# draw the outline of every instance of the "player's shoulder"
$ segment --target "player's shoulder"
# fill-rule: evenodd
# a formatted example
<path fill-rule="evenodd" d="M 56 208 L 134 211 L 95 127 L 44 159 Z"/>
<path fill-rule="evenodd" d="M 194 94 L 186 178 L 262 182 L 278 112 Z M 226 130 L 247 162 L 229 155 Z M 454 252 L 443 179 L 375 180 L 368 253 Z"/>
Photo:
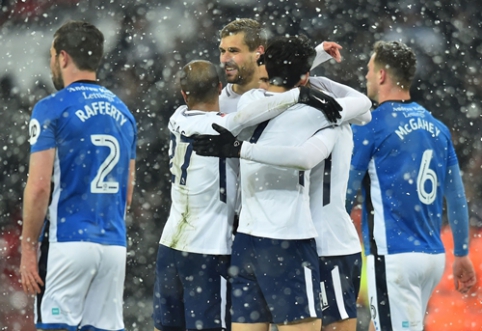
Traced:
<path fill-rule="evenodd" d="M 261 89 L 253 89 L 244 93 L 240 98 L 238 104 L 238 109 L 241 109 L 248 104 L 252 102 L 266 97 L 267 95 L 265 90 Z"/>

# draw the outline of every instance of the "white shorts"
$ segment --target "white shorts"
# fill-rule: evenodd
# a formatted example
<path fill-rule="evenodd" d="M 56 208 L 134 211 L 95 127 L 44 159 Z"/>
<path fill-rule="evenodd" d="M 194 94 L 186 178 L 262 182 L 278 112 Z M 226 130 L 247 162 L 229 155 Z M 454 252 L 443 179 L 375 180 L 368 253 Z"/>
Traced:
<path fill-rule="evenodd" d="M 380 256 L 367 255 L 367 275 L 370 310 L 376 331 L 422 331 L 424 318 L 428 301 L 434 289 L 441 279 L 445 265 L 445 254 L 404 253 Z"/>
<path fill-rule="evenodd" d="M 126 248 L 121 246 L 104 245 L 87 242 L 62 242 L 49 244 L 48 250 L 42 249 L 39 265 L 39 270 L 42 277 L 42 270 L 46 270 L 44 281 L 45 287 L 35 300 L 35 321 L 37 329 L 58 329 L 77 330 L 78 326 L 82 330 L 89 326 L 104 330 L 123 330 L 123 290 L 125 277 L 126 257 Z"/>

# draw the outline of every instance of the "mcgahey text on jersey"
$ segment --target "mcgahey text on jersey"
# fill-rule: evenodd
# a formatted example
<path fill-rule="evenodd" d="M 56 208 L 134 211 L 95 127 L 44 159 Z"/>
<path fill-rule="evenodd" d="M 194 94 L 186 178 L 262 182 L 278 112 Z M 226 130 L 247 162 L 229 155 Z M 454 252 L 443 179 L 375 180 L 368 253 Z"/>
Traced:
<path fill-rule="evenodd" d="M 395 132 L 401 140 L 403 140 L 405 135 L 409 134 L 410 133 L 415 130 L 423 129 L 431 133 L 434 138 L 440 134 L 440 130 L 432 123 L 426 120 L 420 118 L 416 119 L 412 117 L 407 124 L 401 125 L 398 128 Z"/>

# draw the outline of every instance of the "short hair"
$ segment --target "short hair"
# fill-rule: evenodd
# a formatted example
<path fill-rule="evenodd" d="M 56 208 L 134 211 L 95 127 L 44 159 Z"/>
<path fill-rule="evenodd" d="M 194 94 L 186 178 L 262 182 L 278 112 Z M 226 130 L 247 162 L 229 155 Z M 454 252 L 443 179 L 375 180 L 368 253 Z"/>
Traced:
<path fill-rule="evenodd" d="M 220 83 L 220 78 L 215 65 L 211 62 L 203 60 L 193 60 L 183 67 L 179 74 L 179 81 L 181 90 L 187 94 L 190 103 L 205 102 L 210 102 L 219 97 L 219 91 L 218 87 Z"/>
<path fill-rule="evenodd" d="M 309 72 L 316 54 L 314 47 L 309 42 L 308 38 L 302 34 L 298 36 L 284 37 L 277 37 L 270 42 L 265 52 L 264 57 L 267 72 L 270 79 L 270 84 L 281 86 L 289 89 L 294 87 L 307 72 Z"/>
<path fill-rule="evenodd" d="M 220 32 L 220 37 L 221 39 L 231 35 L 235 35 L 239 33 L 244 33 L 244 42 L 248 47 L 249 51 L 253 51 L 260 46 L 266 46 L 267 42 L 267 33 L 262 27 L 260 23 L 252 19 L 245 18 L 241 18 L 233 21 L 226 25 Z"/>
<path fill-rule="evenodd" d="M 409 90 L 415 75 L 417 62 L 415 52 L 409 47 L 403 43 L 395 41 L 379 41 L 374 44 L 373 51 L 375 55 L 374 58 L 374 65 L 378 68 L 382 68 L 386 69 L 391 78 L 396 81 L 400 88 L 405 90 Z"/>
<path fill-rule="evenodd" d="M 104 37 L 101 31 L 91 24 L 83 21 L 70 21 L 65 23 L 55 32 L 54 37 L 53 47 L 58 55 L 63 50 L 68 53 L 80 71 L 82 70 L 95 72 L 99 67 L 103 54 Z"/>

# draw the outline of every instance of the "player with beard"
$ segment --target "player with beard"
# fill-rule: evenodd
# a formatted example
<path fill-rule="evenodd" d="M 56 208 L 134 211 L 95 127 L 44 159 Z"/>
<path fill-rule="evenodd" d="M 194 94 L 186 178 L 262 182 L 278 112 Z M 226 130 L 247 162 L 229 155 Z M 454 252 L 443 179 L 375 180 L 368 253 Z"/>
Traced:
<path fill-rule="evenodd" d="M 35 305 L 35 324 L 38 329 L 73 330 L 124 330 L 123 313 L 123 294 L 126 259 L 126 238 L 125 215 L 132 199 L 135 163 L 137 133 L 135 119 L 119 98 L 96 81 L 96 72 L 103 55 L 104 35 L 94 26 L 86 22 L 72 21 L 64 24 L 55 33 L 50 52 L 50 64 L 54 84 L 58 92 L 39 101 L 34 107 L 29 126 L 31 150 L 28 180 L 24 191 L 22 236 L 21 241 L 22 254 L 20 269 L 23 290 L 29 294 L 36 294 Z M 51 181 L 53 179 L 53 191 L 49 205 Z"/>

